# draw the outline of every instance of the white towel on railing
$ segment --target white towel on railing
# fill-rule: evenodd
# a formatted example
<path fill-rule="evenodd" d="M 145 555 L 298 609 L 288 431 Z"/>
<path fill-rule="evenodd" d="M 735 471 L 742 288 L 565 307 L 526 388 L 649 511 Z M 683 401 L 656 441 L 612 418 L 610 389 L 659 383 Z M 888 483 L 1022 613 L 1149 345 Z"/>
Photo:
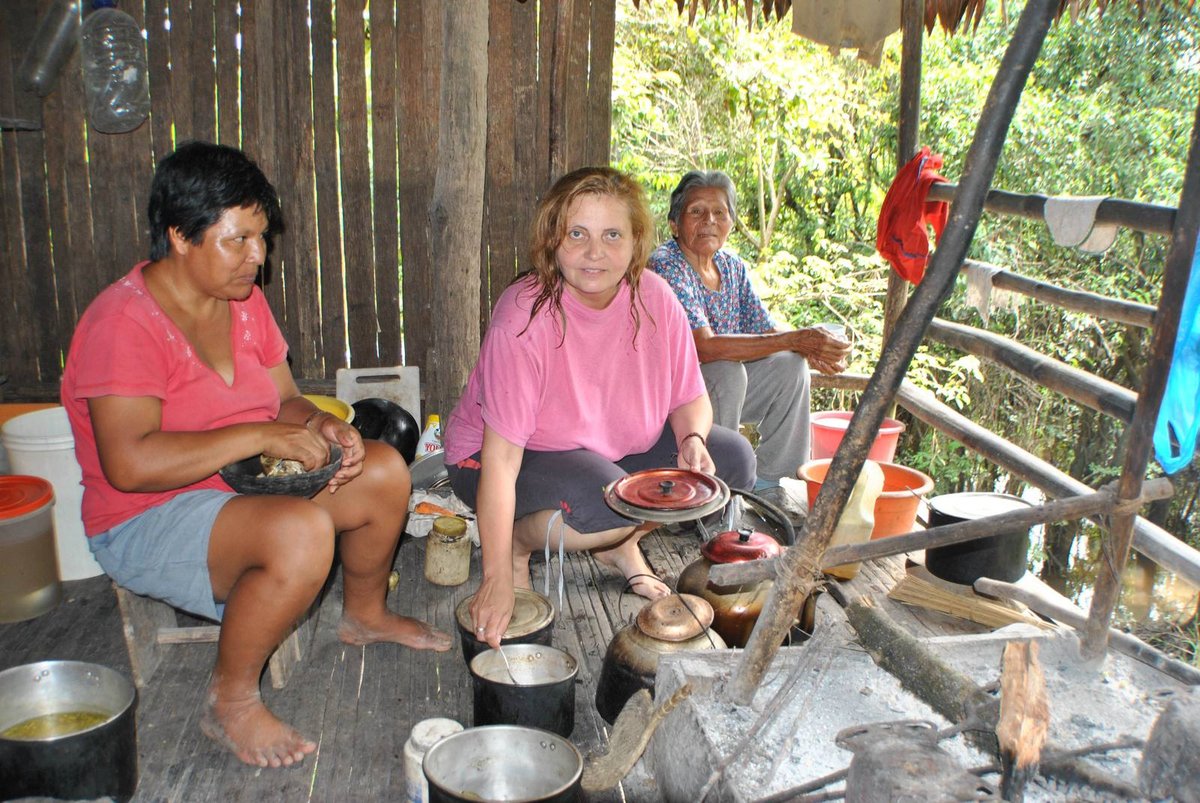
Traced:
<path fill-rule="evenodd" d="M 1016 309 L 1016 300 L 1010 291 L 993 288 L 993 276 L 1005 269 L 988 263 L 970 262 L 966 264 L 966 302 L 978 310 L 985 325 L 989 322 L 991 308 Z"/>
<path fill-rule="evenodd" d="M 1097 226 L 1095 220 L 1097 209 L 1108 196 L 1091 196 L 1087 197 L 1063 196 L 1047 198 L 1044 205 L 1044 217 L 1055 243 L 1062 246 L 1077 247 L 1086 252 L 1098 254 L 1108 249 L 1114 242 L 1117 232 L 1117 224 L 1104 224 Z"/>

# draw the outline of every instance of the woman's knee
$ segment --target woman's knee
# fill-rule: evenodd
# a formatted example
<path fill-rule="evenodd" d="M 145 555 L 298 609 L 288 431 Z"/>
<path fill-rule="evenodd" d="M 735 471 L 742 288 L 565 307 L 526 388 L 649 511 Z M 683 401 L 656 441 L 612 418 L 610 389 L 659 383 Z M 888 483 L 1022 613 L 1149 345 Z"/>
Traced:
<path fill-rule="evenodd" d="M 756 458 L 752 447 L 747 439 L 738 433 L 725 427 L 713 426 L 708 439 L 708 448 L 717 470 L 717 475 L 733 488 L 748 490 L 753 487 L 756 476 Z"/>

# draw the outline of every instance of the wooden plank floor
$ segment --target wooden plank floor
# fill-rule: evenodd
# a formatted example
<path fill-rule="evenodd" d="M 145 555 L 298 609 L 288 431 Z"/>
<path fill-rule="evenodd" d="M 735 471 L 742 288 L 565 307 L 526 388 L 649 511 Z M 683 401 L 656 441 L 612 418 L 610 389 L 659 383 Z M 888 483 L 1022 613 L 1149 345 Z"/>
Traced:
<path fill-rule="evenodd" d="M 404 792 L 402 747 L 414 722 L 440 715 L 471 724 L 471 682 L 458 644 L 448 653 L 415 652 L 395 645 L 348 646 L 336 639 L 336 627 L 340 614 L 340 588 L 335 580 L 319 611 L 313 648 L 282 691 L 263 684 L 263 698 L 275 713 L 320 743 L 318 751 L 299 767 L 285 770 L 260 770 L 247 767 L 202 736 L 197 726 L 216 649 L 215 643 L 168 646 L 165 660 L 140 696 L 137 716 L 140 778 L 136 801 L 226 801 L 303 800 L 326 801 L 400 799 Z M 594 694 L 603 656 L 611 636 L 633 619 L 643 600 L 624 591 L 624 580 L 585 555 L 569 555 L 563 568 L 564 598 L 554 626 L 554 643 L 580 659 L 573 740 L 584 754 L 607 750 L 608 727 L 595 711 Z M 60 659 L 95 661 L 131 676 L 115 596 L 106 577 L 65 583 L 66 597 L 56 609 L 30 622 L 0 625 L 0 669 L 34 661 Z M 471 581 L 454 589 L 435 586 L 423 580 L 423 541 L 405 538 L 396 558 L 402 581 L 390 601 L 394 610 L 426 620 L 455 635 L 454 606 L 473 591 L 478 575 L 478 551 Z M 964 631 L 963 623 L 887 602 L 885 594 L 904 569 L 901 559 L 866 565 L 851 587 L 858 592 L 875 594 L 896 618 L 919 634 Z M 652 567 L 670 583 L 698 555 L 699 537 L 655 531 L 642 542 Z M 653 782 L 639 770 L 620 789 L 588 798 L 593 801 L 656 800 Z M 534 588 L 540 591 L 548 567 L 535 557 Z M 556 597 L 558 558 L 551 562 L 552 597 Z"/>

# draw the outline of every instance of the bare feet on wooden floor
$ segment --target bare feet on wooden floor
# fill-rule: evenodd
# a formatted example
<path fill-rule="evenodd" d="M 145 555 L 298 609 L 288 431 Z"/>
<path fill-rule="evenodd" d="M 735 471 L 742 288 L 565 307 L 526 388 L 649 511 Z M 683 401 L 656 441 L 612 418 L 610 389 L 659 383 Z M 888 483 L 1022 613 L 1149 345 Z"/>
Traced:
<path fill-rule="evenodd" d="M 199 725 L 204 734 L 232 752 L 244 763 L 263 768 L 275 768 L 291 766 L 300 762 L 318 746 L 277 718 L 264 706 L 258 694 L 240 700 L 220 700 L 210 691 L 207 709 L 201 718 Z"/>
<path fill-rule="evenodd" d="M 634 593 L 652 600 L 668 596 L 672 590 L 653 572 L 636 541 L 631 538 L 612 548 L 592 550 L 592 555 L 597 561 L 618 571 L 626 578 L 628 586 Z"/>
<path fill-rule="evenodd" d="M 451 636 L 422 621 L 393 613 L 388 611 L 380 620 L 371 622 L 355 620 L 344 614 L 338 626 L 338 637 L 342 642 L 358 646 L 380 642 L 393 642 L 419 650 L 448 651 L 452 645 Z"/>

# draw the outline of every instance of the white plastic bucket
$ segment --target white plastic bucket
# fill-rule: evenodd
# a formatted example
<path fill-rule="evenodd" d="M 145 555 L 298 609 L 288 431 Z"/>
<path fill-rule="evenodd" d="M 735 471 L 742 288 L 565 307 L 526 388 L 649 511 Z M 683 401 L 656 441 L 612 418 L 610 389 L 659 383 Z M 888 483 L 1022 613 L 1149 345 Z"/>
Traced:
<path fill-rule="evenodd" d="M 6 450 L 11 469 L 14 473 L 41 477 L 51 482 L 55 495 L 54 515 L 57 554 L 60 577 L 64 581 L 82 579 L 102 574 L 103 570 L 91 555 L 81 518 L 82 474 L 75 457 L 73 436 L 65 409 L 60 406 L 19 415 L 6 422 L 0 430 L 0 438 Z"/>

